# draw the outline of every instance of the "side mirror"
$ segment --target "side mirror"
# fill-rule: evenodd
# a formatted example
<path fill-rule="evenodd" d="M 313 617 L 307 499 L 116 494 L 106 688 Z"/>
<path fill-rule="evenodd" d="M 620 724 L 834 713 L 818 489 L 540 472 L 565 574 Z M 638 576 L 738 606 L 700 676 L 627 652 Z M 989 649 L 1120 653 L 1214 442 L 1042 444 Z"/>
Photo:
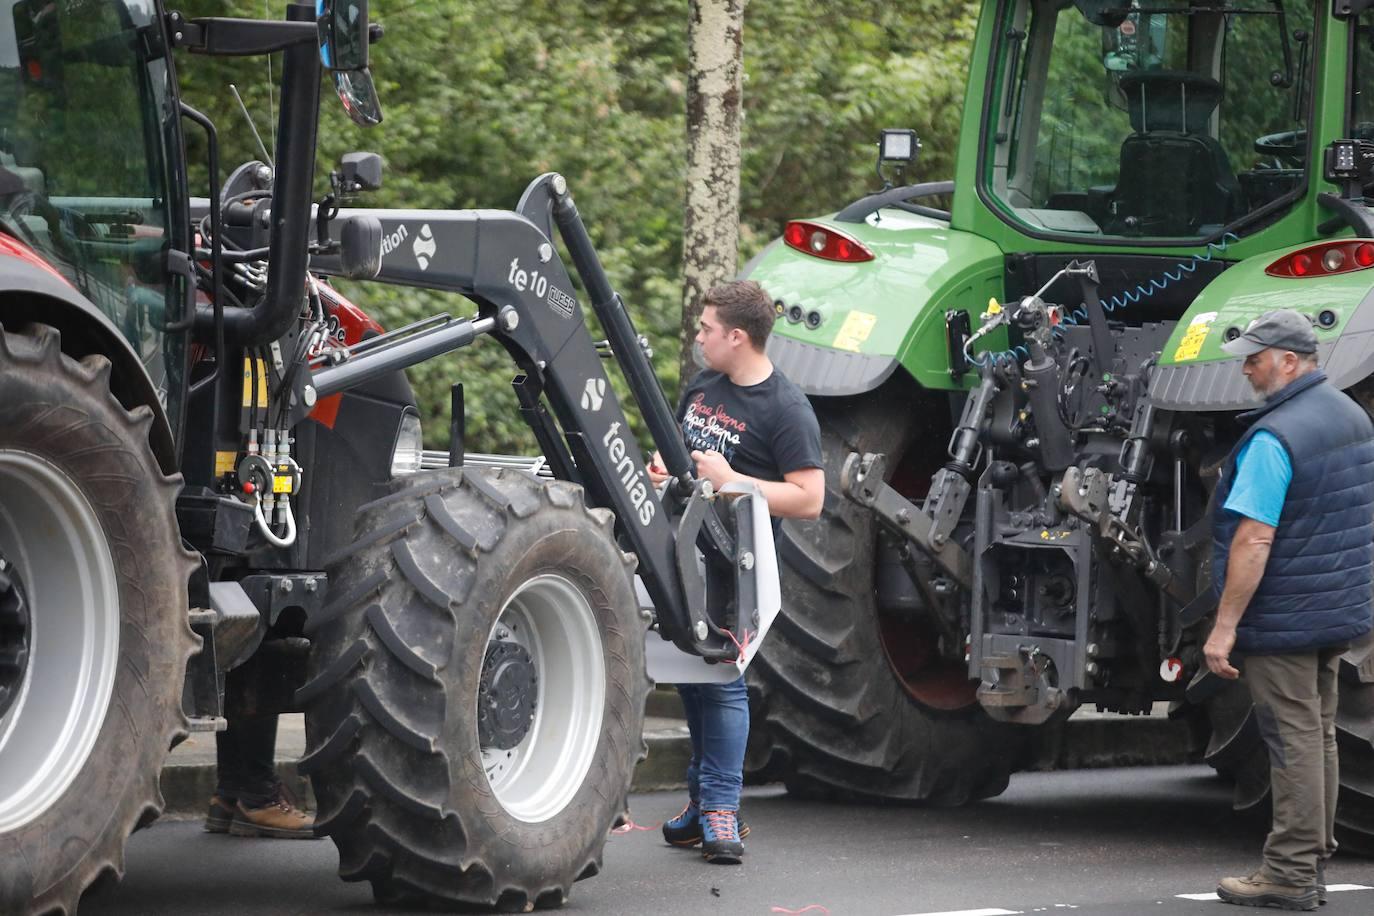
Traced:
<path fill-rule="evenodd" d="M 332 71 L 337 94 L 350 118 L 361 126 L 372 126 L 382 121 L 380 104 L 368 67 L 370 41 L 374 34 L 380 35 L 380 30 L 373 31 L 368 24 L 368 0 L 316 0 L 321 65 Z"/>
<path fill-rule="evenodd" d="M 365 215 L 354 215 L 345 220 L 340 230 L 340 258 L 341 274 L 348 279 L 363 280 L 376 278 L 381 268 L 383 230 L 380 220 L 373 216 Z"/>
<path fill-rule="evenodd" d="M 321 62 L 325 68 L 337 71 L 353 71 L 367 69 L 369 60 L 368 0 L 316 0 Z"/>

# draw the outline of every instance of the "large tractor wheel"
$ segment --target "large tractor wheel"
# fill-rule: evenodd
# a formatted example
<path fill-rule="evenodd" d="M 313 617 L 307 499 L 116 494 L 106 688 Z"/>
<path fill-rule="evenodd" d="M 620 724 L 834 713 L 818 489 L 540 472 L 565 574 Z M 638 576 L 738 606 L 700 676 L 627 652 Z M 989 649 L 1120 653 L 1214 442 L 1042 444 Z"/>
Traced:
<path fill-rule="evenodd" d="M 964 666 L 938 653 L 936 629 L 915 613 L 889 613 L 876 603 L 877 524 L 871 514 L 842 495 L 837 477 L 848 452 L 885 452 L 894 471 L 893 485 L 912 496 L 943 462 L 949 432 L 947 407 L 922 412 L 909 394 L 889 391 L 878 396 L 817 402 L 828 488 L 822 516 L 814 522 L 785 522 L 779 547 L 783 592 L 782 610 L 750 671 L 754 709 L 750 772 L 783 780 L 791 792 L 807 796 L 904 800 L 953 805 L 1001 793 L 1021 759 L 1028 732 L 994 722 L 979 708 Z"/>
<path fill-rule="evenodd" d="M 315 643 L 309 680 L 302 688 L 309 751 L 301 765 L 311 776 L 320 807 L 319 831 L 333 837 L 339 851 L 341 878 L 370 881 L 378 901 L 492 907 L 516 911 L 562 905 L 574 881 L 597 873 L 608 832 L 625 812 L 633 768 L 645 751 L 641 730 L 648 683 L 643 657 L 645 628 L 632 585 L 633 560 L 615 544 L 610 512 L 586 509 L 580 487 L 505 469 L 487 473 L 454 469 L 402 479 L 389 494 L 361 508 L 354 542 L 329 564 L 331 600 L 308 628 Z"/>
<path fill-rule="evenodd" d="M 121 878 L 125 838 L 161 813 L 160 770 L 172 743 L 187 730 L 180 703 L 186 664 L 197 643 L 187 623 L 188 580 L 195 563 L 181 545 L 174 507 L 180 481 L 162 474 L 148 444 L 150 409 L 125 410 L 109 392 L 110 363 L 99 355 L 75 361 L 61 353 L 58 333 L 48 326 L 0 329 L 0 913 L 74 913 L 83 891 L 99 878 Z"/>
<path fill-rule="evenodd" d="M 1342 656 L 1339 669 L 1339 697 L 1336 721 L 1340 784 L 1336 822 L 1336 835 L 1341 852 L 1374 857 L 1374 638 L 1365 637 Z M 1234 784 L 1233 807 L 1243 811 L 1266 803 L 1270 793 L 1269 755 L 1260 736 L 1249 691 L 1243 680 L 1229 684 L 1205 705 L 1212 732 L 1204 759 Z"/>

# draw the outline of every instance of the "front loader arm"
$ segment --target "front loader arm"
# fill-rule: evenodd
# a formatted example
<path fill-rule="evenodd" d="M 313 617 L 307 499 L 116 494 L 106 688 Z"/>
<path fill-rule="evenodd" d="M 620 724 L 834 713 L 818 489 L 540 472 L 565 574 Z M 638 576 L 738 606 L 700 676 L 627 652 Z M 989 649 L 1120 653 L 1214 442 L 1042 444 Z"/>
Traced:
<path fill-rule="evenodd" d="M 567 271 L 552 244 L 551 223 L 541 227 L 521 213 L 491 210 L 345 210 L 329 219 L 332 237 L 350 219 L 375 220 L 383 243 L 377 282 L 460 293 L 478 304 L 477 320 L 453 319 L 392 341 L 380 341 L 335 365 L 318 368 L 300 394 L 304 405 L 343 388 L 465 345 L 484 333 L 498 338 L 525 375 L 522 400 L 546 399 L 559 428 L 544 428 L 541 445 L 565 445 L 567 459 L 550 464 L 574 469 L 592 504 L 613 509 L 622 541 L 639 557 L 638 570 L 656 610 L 661 633 L 683 650 L 706 658 L 733 659 L 738 652 L 729 635 L 706 611 L 706 585 L 694 562 L 683 561 L 678 542 L 696 543 L 702 527 L 708 532 L 700 541 L 734 560 L 712 512 L 684 513 L 692 530 L 680 529 L 648 480 L 645 464 L 621 405 L 608 380 Z M 690 460 L 662 392 L 619 299 L 610 288 L 560 176 L 545 175 L 531 185 L 522 202 L 545 201 L 570 250 L 636 398 L 676 483 L 679 502 L 710 499 L 709 482 L 692 480 Z M 315 255 L 310 269 L 325 276 L 343 273 L 337 255 Z M 529 208 L 538 220 L 540 205 Z"/>

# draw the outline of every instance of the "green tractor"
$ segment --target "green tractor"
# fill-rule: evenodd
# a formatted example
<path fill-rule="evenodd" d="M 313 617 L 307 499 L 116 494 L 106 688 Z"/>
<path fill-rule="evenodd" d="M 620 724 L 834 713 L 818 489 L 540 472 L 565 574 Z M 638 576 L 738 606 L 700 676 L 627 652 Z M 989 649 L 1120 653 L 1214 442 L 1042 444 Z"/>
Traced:
<path fill-rule="evenodd" d="M 824 217 L 796 221 L 744 270 L 776 296 L 779 316 L 769 354 L 813 398 L 825 435 L 829 497 L 819 521 L 783 526 L 784 610 L 753 671 L 757 733 L 750 766 L 781 776 L 795 793 L 955 804 L 999 794 L 1025 758 L 1036 725 L 1055 726 L 1080 706 L 1139 715 L 1162 701 L 1192 725 L 1193 751 L 1234 781 L 1240 809 L 1267 798 L 1268 765 L 1244 683 L 1222 683 L 1208 673 L 1201 653 L 1216 607 L 1209 581 L 1211 492 L 1243 411 L 1260 403 L 1221 345 L 1265 309 L 1295 307 L 1312 318 L 1327 376 L 1367 407 L 1374 406 L 1374 217 L 1363 198 L 1374 174 L 1374 16 L 1362 0 L 988 0 L 976 32 L 954 181 L 901 184 L 920 147 L 913 131 L 884 131 L 878 168 L 885 189 Z M 1344 850 L 1374 852 L 1374 651 L 1366 642 L 1343 657 L 1338 731 L 1342 786 L 1338 826 Z"/>

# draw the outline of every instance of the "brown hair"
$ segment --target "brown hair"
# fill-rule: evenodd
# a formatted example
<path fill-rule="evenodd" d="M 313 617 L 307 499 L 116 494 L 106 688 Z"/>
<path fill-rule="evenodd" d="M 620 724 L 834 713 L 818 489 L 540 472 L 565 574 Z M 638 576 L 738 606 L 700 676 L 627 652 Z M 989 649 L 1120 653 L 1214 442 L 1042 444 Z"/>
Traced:
<path fill-rule="evenodd" d="M 755 349 L 762 352 L 776 320 L 777 313 L 772 299 L 758 282 L 746 280 L 727 282 L 713 287 L 706 295 L 703 301 L 703 308 L 710 306 L 715 308 L 718 319 L 726 328 L 738 328 L 746 333 Z"/>

